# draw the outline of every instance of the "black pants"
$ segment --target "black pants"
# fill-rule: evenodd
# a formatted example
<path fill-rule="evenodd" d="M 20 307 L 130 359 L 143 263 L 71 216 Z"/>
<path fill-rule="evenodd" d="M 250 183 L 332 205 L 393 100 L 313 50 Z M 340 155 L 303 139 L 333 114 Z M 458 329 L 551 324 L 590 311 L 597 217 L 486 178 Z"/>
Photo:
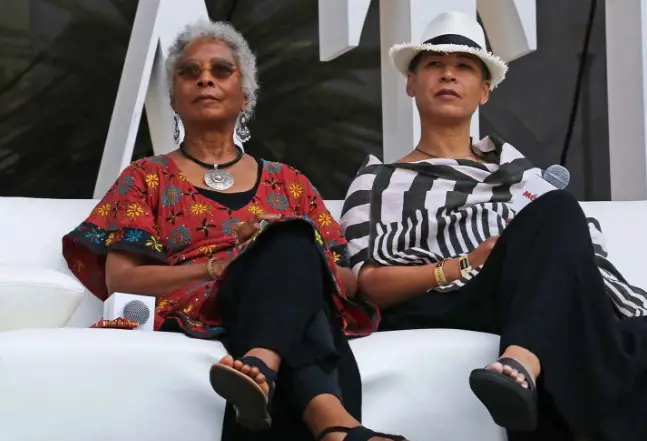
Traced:
<path fill-rule="evenodd" d="M 361 407 L 361 384 L 356 363 L 342 330 L 340 322 L 331 305 L 332 279 L 314 240 L 312 227 L 300 220 L 272 225 L 255 240 L 254 246 L 233 262 L 218 293 L 218 307 L 227 333 L 222 341 L 233 358 L 240 358 L 252 348 L 264 348 L 277 352 L 282 358 L 276 392 L 271 411 L 274 420 L 271 433 L 257 434 L 229 424 L 226 415 L 223 436 L 228 430 L 232 439 L 309 439 L 309 435 L 301 429 L 286 426 L 295 426 L 309 402 L 318 394 L 334 394 L 345 402 L 348 410 L 358 418 Z"/>
<path fill-rule="evenodd" d="M 543 366 L 539 384 L 542 409 L 553 408 L 575 433 L 588 436 L 590 441 L 616 441 L 647 440 L 647 323 L 644 318 L 620 320 L 615 312 L 594 259 L 594 251 L 585 217 L 577 201 L 566 192 L 554 191 L 539 198 L 523 210 L 504 231 L 478 276 L 461 289 L 446 293 L 426 293 L 384 312 L 381 330 L 421 328 L 454 328 L 495 333 L 501 336 L 500 351 L 511 345 L 523 346 L 538 356 Z M 544 421 L 553 430 L 560 425 L 545 410 Z M 510 434 L 517 439 L 558 439 L 553 435 L 538 438 L 532 435 Z"/>

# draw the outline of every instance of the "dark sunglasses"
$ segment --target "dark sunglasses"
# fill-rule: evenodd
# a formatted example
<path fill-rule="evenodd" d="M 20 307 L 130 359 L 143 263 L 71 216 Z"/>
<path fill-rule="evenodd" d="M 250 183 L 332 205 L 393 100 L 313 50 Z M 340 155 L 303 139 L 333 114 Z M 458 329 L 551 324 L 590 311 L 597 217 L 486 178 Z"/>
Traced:
<path fill-rule="evenodd" d="M 229 78 L 238 70 L 237 67 L 229 63 L 222 61 L 213 61 L 208 69 L 212 77 L 218 80 L 225 80 Z M 197 63 L 192 62 L 183 65 L 178 68 L 177 71 L 178 76 L 184 79 L 191 80 L 197 80 L 205 69 Z"/>

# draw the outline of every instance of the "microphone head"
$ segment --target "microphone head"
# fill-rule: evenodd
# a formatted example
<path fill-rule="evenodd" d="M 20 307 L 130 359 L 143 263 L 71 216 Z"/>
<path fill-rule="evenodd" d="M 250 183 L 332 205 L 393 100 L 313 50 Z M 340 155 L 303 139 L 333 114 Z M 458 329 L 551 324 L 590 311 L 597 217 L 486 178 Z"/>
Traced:
<path fill-rule="evenodd" d="M 563 189 L 567 187 L 570 181 L 570 172 L 564 167 L 560 165 L 550 165 L 544 172 L 542 177 L 546 181 L 558 189 Z"/>
<path fill-rule="evenodd" d="M 133 321 L 137 322 L 141 325 L 146 323 L 150 317 L 150 311 L 148 307 L 145 303 L 140 300 L 132 300 L 124 305 L 123 314 L 124 318 Z"/>

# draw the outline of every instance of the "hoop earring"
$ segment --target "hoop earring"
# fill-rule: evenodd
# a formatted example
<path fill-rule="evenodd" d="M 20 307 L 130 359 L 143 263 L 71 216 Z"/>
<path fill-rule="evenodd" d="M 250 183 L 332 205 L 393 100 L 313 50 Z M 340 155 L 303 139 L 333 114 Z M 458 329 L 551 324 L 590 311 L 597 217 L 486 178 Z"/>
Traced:
<path fill-rule="evenodd" d="M 174 141 L 176 145 L 180 143 L 180 138 L 181 134 L 180 127 L 180 123 L 181 123 L 179 115 L 175 112 L 173 115 L 174 128 L 173 126 L 173 135 Z"/>
<path fill-rule="evenodd" d="M 245 113 L 241 113 L 239 117 L 238 122 L 235 129 L 236 135 L 240 141 L 240 142 L 245 143 L 251 139 L 251 134 L 249 129 L 247 125 L 248 119 Z"/>

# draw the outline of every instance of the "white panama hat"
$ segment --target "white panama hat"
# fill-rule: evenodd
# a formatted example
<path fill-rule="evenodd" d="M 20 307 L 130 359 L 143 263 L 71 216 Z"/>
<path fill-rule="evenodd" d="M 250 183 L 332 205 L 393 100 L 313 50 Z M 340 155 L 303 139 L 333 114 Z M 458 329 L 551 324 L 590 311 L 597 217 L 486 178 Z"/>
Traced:
<path fill-rule="evenodd" d="M 429 23 L 422 37 L 422 43 L 406 43 L 394 45 L 389 52 L 392 63 L 402 74 L 407 75 L 411 61 L 422 51 L 427 51 L 445 53 L 466 53 L 478 57 L 485 65 L 489 71 L 492 90 L 504 80 L 508 67 L 505 61 L 487 50 L 484 31 L 475 18 L 460 12 L 451 11 L 441 13 Z"/>

